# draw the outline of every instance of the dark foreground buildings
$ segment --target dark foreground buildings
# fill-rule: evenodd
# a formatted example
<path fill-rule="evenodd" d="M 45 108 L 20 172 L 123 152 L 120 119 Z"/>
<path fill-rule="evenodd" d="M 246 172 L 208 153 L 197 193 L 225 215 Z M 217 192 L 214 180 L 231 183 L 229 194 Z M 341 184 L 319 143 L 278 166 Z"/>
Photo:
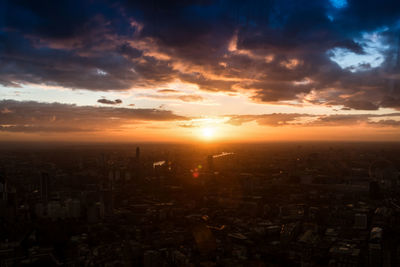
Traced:
<path fill-rule="evenodd" d="M 399 159 L 400 146 L 395 144 L 300 144 L 253 145 L 216 146 L 203 148 L 179 145 L 143 145 L 140 149 L 130 146 L 90 146 L 76 147 L 60 146 L 44 150 L 2 149 L 0 157 L 0 266 L 282 266 L 400 266 L 400 239 Z"/>

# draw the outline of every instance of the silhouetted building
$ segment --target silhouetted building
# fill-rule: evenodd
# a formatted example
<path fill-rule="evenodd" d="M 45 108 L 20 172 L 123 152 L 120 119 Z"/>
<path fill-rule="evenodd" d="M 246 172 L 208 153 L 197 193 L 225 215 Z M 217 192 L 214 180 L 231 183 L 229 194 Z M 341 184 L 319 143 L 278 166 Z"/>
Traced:
<path fill-rule="evenodd" d="M 366 229 L 368 225 L 368 219 L 366 214 L 362 214 L 359 213 L 355 214 L 354 223 L 354 228 L 357 229 Z"/>
<path fill-rule="evenodd" d="M 193 228 L 193 234 L 198 250 L 203 254 L 208 254 L 216 250 L 216 242 L 215 238 L 210 230 L 205 224 L 199 223 L 200 224 L 196 224 Z"/>
<path fill-rule="evenodd" d="M 371 267 L 375 267 L 382 266 L 382 251 L 381 246 L 380 244 L 376 244 L 373 243 L 369 244 L 369 266 Z"/>
<path fill-rule="evenodd" d="M 215 171 L 214 170 L 214 164 L 213 155 L 208 155 L 207 160 L 208 170 L 211 172 Z"/>
<path fill-rule="evenodd" d="M 40 179 L 40 192 L 41 200 L 44 202 L 48 202 L 48 201 L 50 197 L 50 187 L 49 174 L 46 172 L 42 172 Z"/>
<path fill-rule="evenodd" d="M 79 200 L 77 199 L 69 199 L 66 201 L 66 205 L 68 216 L 66 217 L 72 218 L 78 219 L 81 215 L 81 204 Z"/>
<path fill-rule="evenodd" d="M 380 194 L 380 187 L 378 182 L 376 181 L 371 181 L 369 185 L 369 194 L 372 199 L 376 199 L 379 198 Z"/>
<path fill-rule="evenodd" d="M 136 149 L 136 159 L 139 160 L 140 158 L 140 149 L 138 146 Z"/>
<path fill-rule="evenodd" d="M 353 244 L 351 244 L 339 242 L 339 243 L 330 248 L 329 252 L 331 256 L 332 259 L 328 266 L 343 266 L 356 267 L 361 265 L 359 265 L 360 259 L 360 253 L 361 253 L 360 249 Z"/>
<path fill-rule="evenodd" d="M 101 206 L 103 210 L 103 215 L 104 215 L 108 216 L 113 214 L 114 206 L 113 190 L 101 190 L 100 195 Z"/>
<path fill-rule="evenodd" d="M 7 200 L 7 181 L 5 177 L 1 172 L 0 174 L 0 187 L 1 199 L 3 200 Z"/>

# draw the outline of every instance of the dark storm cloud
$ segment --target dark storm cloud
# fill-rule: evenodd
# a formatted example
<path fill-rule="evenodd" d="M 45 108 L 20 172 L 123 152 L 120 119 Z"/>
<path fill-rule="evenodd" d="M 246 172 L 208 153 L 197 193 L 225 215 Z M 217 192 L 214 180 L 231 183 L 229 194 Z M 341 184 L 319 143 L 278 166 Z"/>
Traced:
<path fill-rule="evenodd" d="M 359 125 L 376 126 L 391 126 L 396 127 L 400 126 L 400 113 L 393 113 L 389 114 L 378 115 L 370 114 L 359 114 L 355 115 L 351 114 L 337 115 L 321 116 L 317 118 L 318 119 L 310 123 L 311 125 L 322 126 L 355 126 Z M 392 118 L 387 120 L 387 117 Z"/>
<path fill-rule="evenodd" d="M 114 0 L 95 1 L 6 1 L 0 3 L 0 84 L 7 86 L 19 86 L 25 83 L 31 83 L 91 90 L 126 90 L 132 88 L 155 88 L 177 79 L 198 85 L 201 90 L 219 91 L 252 90 L 254 101 L 273 103 L 283 101 L 305 101 L 323 105 L 340 105 L 346 108 L 366 110 L 375 110 L 381 107 L 400 108 L 400 82 L 398 76 L 400 68 L 396 68 L 397 50 L 399 34 L 400 6 L 396 0 L 348 0 L 345 6 L 337 8 L 329 0 L 314 1 L 270 0 L 248 1 L 208 0 L 174 1 Z M 366 55 L 370 53 L 363 34 L 377 32 L 384 48 L 379 47 L 383 63 L 376 68 L 366 61 L 347 68 L 342 68 L 331 59 L 334 48 L 358 55 Z M 315 94 L 316 98 L 309 100 L 308 94 Z"/>
<path fill-rule="evenodd" d="M 51 103 L 43 103 L 31 101 L 27 102 L 22 102 L 11 100 L 2 100 L 0 103 L 0 131 L 23 132 L 45 131 L 52 132 L 63 132 L 67 131 L 71 132 L 82 131 L 97 131 L 113 129 L 119 129 L 122 125 L 140 123 L 146 121 L 163 121 L 186 120 L 187 118 L 173 114 L 171 111 L 155 109 L 141 109 L 123 108 L 79 106 L 69 104 Z"/>
<path fill-rule="evenodd" d="M 103 98 L 99 99 L 98 98 L 97 102 L 103 104 L 113 105 L 117 105 L 122 103 L 122 100 L 120 99 L 110 100 Z"/>
<path fill-rule="evenodd" d="M 345 101 L 343 104 L 345 109 L 346 108 L 361 110 L 378 110 L 379 108 L 379 106 L 368 101 L 361 101 L 353 100 L 349 99 L 351 100 Z"/>

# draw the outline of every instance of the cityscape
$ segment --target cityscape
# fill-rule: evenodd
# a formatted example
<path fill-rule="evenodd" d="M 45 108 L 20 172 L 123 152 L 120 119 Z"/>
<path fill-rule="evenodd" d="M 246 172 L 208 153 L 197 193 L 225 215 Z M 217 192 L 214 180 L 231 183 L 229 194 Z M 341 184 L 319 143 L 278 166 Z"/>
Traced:
<path fill-rule="evenodd" d="M 2 266 L 238 266 L 398 266 L 400 262 L 400 231 L 399 162 L 400 145 L 391 143 L 272 143 L 268 144 L 216 145 L 143 144 L 139 146 L 127 145 L 62 144 L 47 146 L 32 145 L 28 147 L 5 146 L 1 151 L 1 243 L 0 256 Z"/>
<path fill-rule="evenodd" d="M 47 0 L 0 0 L 0 267 L 38 266 L 93 267 L 342 267 L 400 267 L 400 0 Z"/>

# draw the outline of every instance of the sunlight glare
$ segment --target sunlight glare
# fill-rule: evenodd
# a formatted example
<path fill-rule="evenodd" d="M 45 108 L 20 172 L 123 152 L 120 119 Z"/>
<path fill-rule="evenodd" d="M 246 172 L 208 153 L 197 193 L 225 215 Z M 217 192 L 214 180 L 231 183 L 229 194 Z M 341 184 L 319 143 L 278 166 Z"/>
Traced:
<path fill-rule="evenodd" d="M 207 139 L 211 139 L 213 138 L 215 133 L 215 129 L 208 127 L 204 128 L 202 128 L 202 134 L 203 138 Z"/>

